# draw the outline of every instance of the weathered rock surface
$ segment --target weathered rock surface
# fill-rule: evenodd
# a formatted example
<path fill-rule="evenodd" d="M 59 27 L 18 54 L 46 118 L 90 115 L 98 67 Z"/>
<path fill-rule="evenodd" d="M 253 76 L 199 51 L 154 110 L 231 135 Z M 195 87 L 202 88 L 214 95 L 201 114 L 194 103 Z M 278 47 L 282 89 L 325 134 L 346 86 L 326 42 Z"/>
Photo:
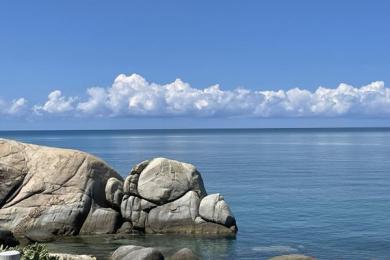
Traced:
<path fill-rule="evenodd" d="M 185 195 L 178 199 L 174 201 L 152 209 L 149 213 L 147 221 L 147 230 L 153 233 L 191 233 L 195 224 L 195 220 L 198 215 L 199 197 L 197 193 L 193 191 L 188 191 Z"/>
<path fill-rule="evenodd" d="M 122 202 L 121 209 L 122 217 L 127 220 L 131 221 L 131 222 L 135 228 L 141 228 L 141 229 L 145 228 L 145 222 L 148 214 L 147 212 L 152 208 L 157 206 L 156 204 L 135 196 L 131 196 L 125 195 L 125 196 Z"/>
<path fill-rule="evenodd" d="M 71 254 L 55 253 L 51 253 L 50 256 L 57 257 L 58 260 L 96 260 L 96 257 L 87 255 L 75 255 Z"/>
<path fill-rule="evenodd" d="M 41 229 L 30 229 L 25 232 L 24 235 L 27 239 L 33 242 L 42 242 L 42 243 L 54 241 L 56 238 L 56 236 L 49 231 L 48 231 Z"/>
<path fill-rule="evenodd" d="M 187 248 L 184 248 L 178 251 L 168 259 L 172 260 L 199 260 L 200 258 L 196 255 L 194 254 L 192 250 Z"/>
<path fill-rule="evenodd" d="M 16 239 L 11 231 L 6 229 L 0 228 L 0 245 L 2 245 L 5 247 L 14 247 L 18 245 L 19 243 L 17 239 Z"/>
<path fill-rule="evenodd" d="M 228 205 L 219 194 L 207 195 L 200 173 L 193 165 L 164 158 L 157 158 L 139 163 L 131 171 L 125 181 L 103 161 L 89 154 L 74 150 L 53 148 L 0 139 L 0 225 L 16 233 L 30 233 L 31 240 L 40 241 L 39 234 L 60 235 L 91 234 L 122 233 L 142 232 L 153 233 L 181 233 L 219 235 L 233 235 L 237 230 L 235 219 Z M 38 230 L 39 235 L 34 234 Z"/>
<path fill-rule="evenodd" d="M 191 190 L 197 193 L 199 197 L 203 198 L 206 194 L 202 179 L 199 173 L 193 165 L 164 158 L 156 158 L 151 161 L 148 164 L 139 176 L 137 188 L 140 196 L 159 205 L 167 203 L 179 198 L 187 192 Z"/>
<path fill-rule="evenodd" d="M 102 207 L 109 207 L 108 203 L 105 197 L 105 188 L 107 180 L 112 177 L 122 180 L 120 176 L 103 161 L 93 156 L 83 152 L 73 150 L 53 148 L 22 143 L 10 140 L 0 139 L 0 226 L 7 228 L 17 233 L 23 233 L 30 229 L 36 229 L 47 230 L 54 234 L 77 234 L 88 215 L 93 204 Z"/>
<path fill-rule="evenodd" d="M 219 194 L 212 194 L 203 198 L 200 203 L 199 212 L 200 216 L 206 220 L 221 224 L 225 226 L 230 227 L 236 224 L 235 219 L 228 205 L 224 200 L 223 196 Z"/>
<path fill-rule="evenodd" d="M 122 218 L 120 213 L 110 208 L 99 208 L 95 209 L 91 209 L 89 214 L 83 224 L 80 230 L 80 234 L 111 234 L 115 233 L 122 223 Z"/>
<path fill-rule="evenodd" d="M 273 257 L 268 260 L 315 260 L 317 259 L 309 256 L 308 256 L 297 254 L 293 254 L 289 255 L 285 255 Z"/>
<path fill-rule="evenodd" d="M 129 246 L 123 246 L 119 247 L 116 251 L 115 250 L 111 257 L 112 260 L 162 260 L 165 258 L 164 257 L 160 251 L 154 248 L 148 247 L 137 246 L 131 245 L 127 245 Z"/>
<path fill-rule="evenodd" d="M 112 177 L 113 178 L 108 179 L 105 189 L 105 193 L 107 201 L 114 207 L 119 208 L 120 208 L 121 203 L 123 195 L 123 182 L 117 179 Z"/>

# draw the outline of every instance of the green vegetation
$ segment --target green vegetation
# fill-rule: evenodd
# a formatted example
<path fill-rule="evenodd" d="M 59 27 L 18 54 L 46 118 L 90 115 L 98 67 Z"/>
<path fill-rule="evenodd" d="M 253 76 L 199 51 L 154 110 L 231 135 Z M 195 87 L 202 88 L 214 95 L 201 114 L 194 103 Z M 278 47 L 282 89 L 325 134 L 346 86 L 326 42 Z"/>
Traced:
<path fill-rule="evenodd" d="M 3 245 L 0 245 L 0 252 L 3 252 L 12 250 L 16 250 L 20 252 L 21 254 L 21 260 L 56 260 L 59 258 L 55 256 L 50 256 L 46 246 L 36 243 L 34 244 L 28 245 L 22 248 L 23 247 L 15 247 L 13 248 L 3 247 Z"/>

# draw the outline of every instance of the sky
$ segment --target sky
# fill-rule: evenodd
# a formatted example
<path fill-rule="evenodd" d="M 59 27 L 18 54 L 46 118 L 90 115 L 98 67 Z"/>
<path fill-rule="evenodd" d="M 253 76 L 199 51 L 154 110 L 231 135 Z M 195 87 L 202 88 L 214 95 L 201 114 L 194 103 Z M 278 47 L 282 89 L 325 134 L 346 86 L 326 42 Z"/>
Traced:
<path fill-rule="evenodd" d="M 30 1 L 6 0 L 0 2 L 0 130 L 63 129 L 197 128 L 304 127 L 323 127 L 390 126 L 390 78 L 390 1 L 380 1 L 174 1 Z"/>

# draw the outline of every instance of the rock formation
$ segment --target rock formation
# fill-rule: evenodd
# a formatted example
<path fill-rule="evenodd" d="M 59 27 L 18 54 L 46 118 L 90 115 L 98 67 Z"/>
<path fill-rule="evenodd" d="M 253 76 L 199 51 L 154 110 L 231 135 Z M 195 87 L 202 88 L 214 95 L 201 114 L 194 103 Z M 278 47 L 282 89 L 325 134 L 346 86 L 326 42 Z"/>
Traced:
<path fill-rule="evenodd" d="M 28 234 L 41 238 L 41 234 L 68 235 L 98 233 L 130 232 L 136 230 L 151 233 L 169 233 L 214 234 L 231 235 L 236 233 L 237 229 L 235 219 L 223 197 L 218 194 L 207 195 L 200 173 L 193 165 L 164 158 L 157 158 L 142 162 L 134 167 L 124 181 L 121 176 L 103 161 L 89 154 L 74 150 L 53 148 L 0 139 L 0 226 L 17 233 Z M 37 234 L 36 229 L 43 233 Z"/>

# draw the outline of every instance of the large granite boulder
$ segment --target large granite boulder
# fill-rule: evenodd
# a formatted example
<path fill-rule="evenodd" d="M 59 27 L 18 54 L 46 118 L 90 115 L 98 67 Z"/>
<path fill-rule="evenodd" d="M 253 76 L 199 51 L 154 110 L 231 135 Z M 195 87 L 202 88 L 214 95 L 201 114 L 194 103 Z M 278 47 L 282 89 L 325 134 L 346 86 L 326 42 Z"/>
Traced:
<path fill-rule="evenodd" d="M 177 199 L 190 190 L 195 191 L 200 197 L 204 197 L 207 194 L 204 188 L 203 181 L 199 173 L 193 165 L 164 158 L 156 158 L 151 160 L 141 173 L 138 180 L 137 190 L 140 196 L 155 203 L 160 205 Z"/>
<path fill-rule="evenodd" d="M 111 178 L 122 180 L 120 176 L 103 161 L 91 155 L 80 151 L 54 148 L 22 143 L 4 139 L 0 139 L 0 226 L 7 228 L 16 233 L 24 233 L 31 229 L 43 230 L 55 234 L 78 234 L 85 221 L 93 208 L 110 208 L 110 203 L 106 200 L 105 191 L 107 180 Z"/>
<path fill-rule="evenodd" d="M 207 196 L 200 173 L 193 165 L 164 158 L 155 158 L 155 159 L 144 161 L 134 167 L 125 181 L 123 190 L 124 194 L 121 206 L 121 213 L 123 218 L 127 221 L 131 222 L 134 228 L 143 230 L 147 233 L 179 233 L 196 234 L 219 235 L 234 235 L 237 231 L 235 219 L 223 197 L 218 194 Z M 200 212 L 200 205 L 202 205 L 202 212 Z"/>

